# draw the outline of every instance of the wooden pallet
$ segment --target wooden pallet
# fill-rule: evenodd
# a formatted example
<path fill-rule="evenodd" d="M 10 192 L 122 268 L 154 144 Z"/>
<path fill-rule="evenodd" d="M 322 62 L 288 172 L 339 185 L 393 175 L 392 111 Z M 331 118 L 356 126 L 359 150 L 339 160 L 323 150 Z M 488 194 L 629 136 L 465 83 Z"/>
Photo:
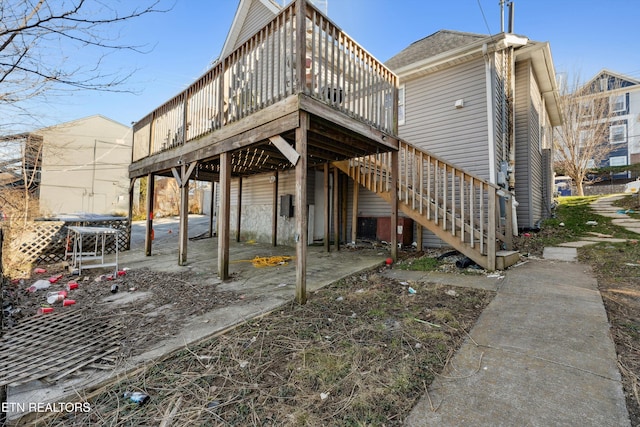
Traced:
<path fill-rule="evenodd" d="M 24 321 L 14 328 L 7 330 L 0 340 L 0 386 L 9 385 L 14 386 L 36 380 L 42 380 L 46 382 L 53 382 L 77 371 L 82 368 L 96 365 L 113 367 L 115 359 L 114 354 L 120 349 L 120 325 L 115 325 L 106 320 L 92 318 L 88 310 L 71 309 L 63 312 L 40 315 Z"/>

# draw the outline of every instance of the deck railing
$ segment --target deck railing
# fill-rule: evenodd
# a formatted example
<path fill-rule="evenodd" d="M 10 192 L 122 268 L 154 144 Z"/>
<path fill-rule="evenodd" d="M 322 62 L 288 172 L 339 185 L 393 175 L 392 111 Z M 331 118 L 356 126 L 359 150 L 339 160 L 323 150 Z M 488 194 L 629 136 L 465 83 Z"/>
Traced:
<path fill-rule="evenodd" d="M 461 170 L 439 158 L 401 140 L 399 145 L 398 164 L 393 165 L 391 153 L 381 153 L 342 162 L 344 171 L 362 186 L 378 194 L 389 193 L 392 187 L 392 168 L 398 167 L 398 197 L 401 209 L 421 224 L 426 226 L 449 244 L 464 251 L 471 258 L 485 268 L 495 269 L 496 250 L 511 247 L 512 225 L 511 199 L 506 191 L 480 178 Z"/>
<path fill-rule="evenodd" d="M 395 134 L 397 129 L 397 77 L 380 62 L 349 37 L 311 4 L 304 0 L 296 0 L 287 6 L 270 22 L 229 55 L 219 61 L 193 84 L 142 119 L 134 125 L 133 161 L 182 145 L 248 116 L 294 94 L 303 93 L 326 103 L 350 116 L 389 134 Z"/>

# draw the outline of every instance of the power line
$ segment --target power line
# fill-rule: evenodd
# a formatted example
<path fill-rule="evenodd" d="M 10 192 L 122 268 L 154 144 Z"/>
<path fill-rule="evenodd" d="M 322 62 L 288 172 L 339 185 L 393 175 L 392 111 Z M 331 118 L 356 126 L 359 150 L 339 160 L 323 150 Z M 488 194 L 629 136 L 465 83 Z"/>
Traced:
<path fill-rule="evenodd" d="M 487 28 L 488 32 L 490 35 L 493 34 L 491 30 L 490 29 L 489 25 L 482 7 L 480 0 L 477 0 L 478 5 L 482 15 L 485 25 Z"/>

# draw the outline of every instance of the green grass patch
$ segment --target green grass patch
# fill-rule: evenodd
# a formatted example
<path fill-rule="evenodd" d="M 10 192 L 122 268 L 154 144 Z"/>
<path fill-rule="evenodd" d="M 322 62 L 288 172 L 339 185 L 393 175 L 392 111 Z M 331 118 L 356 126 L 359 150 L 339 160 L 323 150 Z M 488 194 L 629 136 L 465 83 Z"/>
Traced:
<path fill-rule="evenodd" d="M 441 263 L 437 258 L 429 257 L 424 257 L 404 260 L 396 264 L 395 268 L 402 270 L 421 271 L 433 271 L 437 270 Z"/>

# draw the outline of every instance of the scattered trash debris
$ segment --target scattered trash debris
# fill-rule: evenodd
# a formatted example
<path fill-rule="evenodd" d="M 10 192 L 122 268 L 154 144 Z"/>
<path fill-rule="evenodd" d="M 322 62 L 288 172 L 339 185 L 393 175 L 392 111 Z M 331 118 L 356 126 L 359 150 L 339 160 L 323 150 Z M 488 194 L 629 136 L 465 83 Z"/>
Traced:
<path fill-rule="evenodd" d="M 67 291 L 70 291 L 78 288 L 79 286 L 80 285 L 76 282 L 74 281 L 70 281 L 66 286 Z"/>
<path fill-rule="evenodd" d="M 290 260 L 295 258 L 292 256 L 279 256 L 263 257 L 255 256 L 251 261 L 254 267 L 259 268 L 266 267 L 270 267 L 280 265 L 287 265 Z"/>
<path fill-rule="evenodd" d="M 456 266 L 461 269 L 473 266 L 475 263 L 473 260 L 468 257 L 464 257 L 456 261 Z"/>
<path fill-rule="evenodd" d="M 640 267 L 640 264 L 629 263 L 625 263 L 625 265 L 630 266 L 636 267 Z"/>
<path fill-rule="evenodd" d="M 426 324 L 433 327 L 437 328 L 441 328 L 441 325 L 435 324 L 421 319 L 415 318 L 414 319 L 414 320 L 420 323 Z"/>
<path fill-rule="evenodd" d="M 617 211 L 618 214 L 632 214 L 636 212 L 632 209 L 625 209 L 627 210 L 622 209 Z"/>
<path fill-rule="evenodd" d="M 389 257 L 389 259 L 388 257 L 385 261 L 386 265 L 390 265 L 389 266 L 393 264 L 393 259 Z"/>
<path fill-rule="evenodd" d="M 355 293 L 363 293 L 366 291 L 362 288 L 361 288 L 357 290 L 356 289 Z"/>
<path fill-rule="evenodd" d="M 344 297 L 340 296 L 336 298 L 336 302 L 337 301 L 339 302 L 344 300 Z"/>
<path fill-rule="evenodd" d="M 75 300 L 69 299 L 64 299 L 62 303 L 63 306 L 68 306 L 73 305 L 77 302 Z"/>
<path fill-rule="evenodd" d="M 41 307 L 37 310 L 37 314 L 39 315 L 52 313 L 54 311 L 53 307 Z"/>
<path fill-rule="evenodd" d="M 523 237 L 531 237 L 531 233 L 523 233 Z"/>
<path fill-rule="evenodd" d="M 53 284 L 57 282 L 57 281 L 63 277 L 63 275 L 62 274 L 58 274 L 58 275 L 50 277 L 48 280 L 51 284 Z"/>
<path fill-rule="evenodd" d="M 140 392 L 132 392 L 126 391 L 128 392 L 124 392 L 123 397 L 133 403 L 137 403 L 138 405 L 142 405 L 148 401 L 150 400 L 150 396 L 144 393 Z"/>
<path fill-rule="evenodd" d="M 488 278 L 496 278 L 501 279 L 505 277 L 499 273 L 495 272 L 493 273 L 491 273 L 486 276 Z"/>
<path fill-rule="evenodd" d="M 119 288 L 117 284 L 114 284 L 111 286 L 111 290 L 110 290 L 112 294 L 114 294 L 118 292 Z"/>
<path fill-rule="evenodd" d="M 321 400 L 326 400 L 329 396 L 329 392 L 326 393 L 322 392 L 324 393 L 320 393 L 320 396 Z"/>
<path fill-rule="evenodd" d="M 46 273 L 47 270 L 43 268 L 35 268 L 33 273 L 40 274 Z"/>
<path fill-rule="evenodd" d="M 589 221 L 588 221 L 584 224 L 594 226 L 598 225 L 598 222 L 596 221 L 591 220 Z"/>
<path fill-rule="evenodd" d="M 408 289 L 409 294 L 416 294 L 417 292 L 414 288 L 410 287 Z"/>
<path fill-rule="evenodd" d="M 51 284 L 49 280 L 38 280 L 30 286 L 27 290 L 28 292 L 32 293 L 37 291 L 40 290 L 49 288 Z"/>
<path fill-rule="evenodd" d="M 457 297 L 458 295 L 458 294 L 455 290 L 451 289 L 446 291 L 445 290 L 445 295 L 446 294 L 453 297 Z"/>
<path fill-rule="evenodd" d="M 240 361 L 239 364 L 240 368 L 246 368 L 249 364 L 249 362 L 247 361 Z"/>
<path fill-rule="evenodd" d="M 220 406 L 221 402 L 222 401 L 216 400 L 213 401 L 207 404 L 207 408 L 209 409 L 213 409 L 219 406 Z"/>
<path fill-rule="evenodd" d="M 563 222 L 559 223 L 560 228 L 561 227 L 564 227 L 566 225 L 564 224 L 566 223 Z"/>
<path fill-rule="evenodd" d="M 54 303 L 63 301 L 66 297 L 68 292 L 64 291 L 56 291 L 54 292 L 49 292 L 47 295 L 47 303 L 50 304 L 54 304 Z"/>

